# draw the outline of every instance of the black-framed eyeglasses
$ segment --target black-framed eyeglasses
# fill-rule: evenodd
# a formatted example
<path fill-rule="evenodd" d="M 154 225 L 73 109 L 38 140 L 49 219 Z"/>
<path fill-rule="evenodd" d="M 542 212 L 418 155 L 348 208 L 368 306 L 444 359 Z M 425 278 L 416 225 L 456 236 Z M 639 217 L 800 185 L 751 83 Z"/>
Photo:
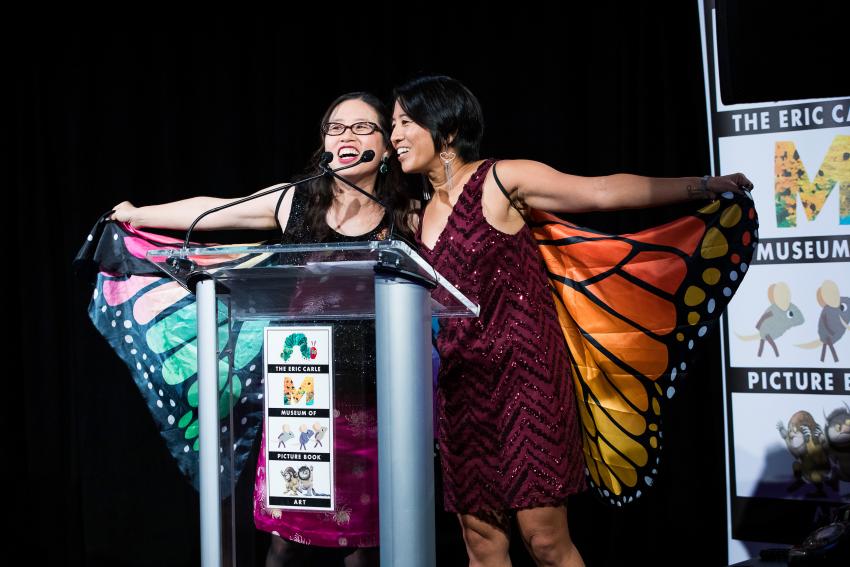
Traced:
<path fill-rule="evenodd" d="M 343 134 L 346 130 L 351 129 L 352 132 L 357 135 L 369 135 L 381 129 L 379 125 L 372 122 L 357 122 L 350 125 L 334 122 L 330 122 L 323 124 L 321 129 L 323 134 L 331 136 L 338 136 Z"/>

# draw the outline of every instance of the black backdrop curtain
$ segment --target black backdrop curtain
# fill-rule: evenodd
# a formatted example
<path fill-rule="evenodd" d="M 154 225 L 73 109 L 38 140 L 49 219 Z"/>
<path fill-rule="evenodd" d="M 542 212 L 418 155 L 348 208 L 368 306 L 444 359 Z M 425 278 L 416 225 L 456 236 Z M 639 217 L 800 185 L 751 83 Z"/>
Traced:
<path fill-rule="evenodd" d="M 5 172 L 13 235 L 11 257 L 21 258 L 11 270 L 11 372 L 7 375 L 6 484 L 15 504 L 6 517 L 15 524 L 14 542 L 38 564 L 193 565 L 198 563 L 197 497 L 172 462 L 128 373 L 86 318 L 89 289 L 71 273 L 70 261 L 96 218 L 122 199 L 146 205 L 198 194 L 235 197 L 293 177 L 319 142 L 317 121 L 326 105 L 341 92 L 366 89 L 388 98 L 392 86 L 419 72 L 436 72 L 460 78 L 479 96 L 487 119 L 484 156 L 536 158 L 566 172 L 592 176 L 622 171 L 659 176 L 704 175 L 709 167 L 697 2 L 590 4 L 580 10 L 568 3 L 540 10 L 497 11 L 487 2 L 460 8 L 445 2 L 402 15 L 395 4 L 361 6 L 357 20 L 326 5 L 294 20 L 294 15 L 206 13 L 183 17 L 131 12 L 111 22 L 107 14 L 7 22 L 6 56 L 15 99 L 5 127 L 10 143 Z M 670 407 L 659 485 L 631 508 L 610 510 L 585 493 L 569 503 L 572 534 L 590 565 L 675 562 L 698 550 L 699 562 L 722 564 L 725 558 L 723 432 L 718 340 Z M 466 564 L 456 521 L 442 514 L 439 529 L 439 565 Z M 259 532 L 248 543 L 259 566 L 269 539 Z M 531 564 L 518 544 L 515 563 Z M 249 507 L 251 478 L 240 485 Z"/>

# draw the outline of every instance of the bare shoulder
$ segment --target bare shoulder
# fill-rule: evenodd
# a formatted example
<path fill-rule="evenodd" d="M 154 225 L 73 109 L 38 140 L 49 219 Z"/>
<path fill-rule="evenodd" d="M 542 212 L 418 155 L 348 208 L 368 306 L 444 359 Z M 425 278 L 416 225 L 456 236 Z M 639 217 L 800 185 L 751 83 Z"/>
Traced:
<path fill-rule="evenodd" d="M 530 160 L 514 159 L 500 160 L 493 165 L 492 170 L 494 179 L 510 194 L 514 192 L 519 185 L 522 178 L 530 174 L 535 170 L 537 166 L 544 165 L 539 162 Z"/>
<path fill-rule="evenodd" d="M 500 160 L 494 166 L 499 182 L 510 195 L 523 188 L 549 182 L 553 180 L 562 183 L 568 180 L 572 181 L 581 178 L 563 173 L 544 163 L 535 160 L 520 159 Z"/>
<path fill-rule="evenodd" d="M 281 227 L 285 229 L 290 214 L 296 187 L 286 191 L 281 201 L 282 191 L 272 191 L 267 194 L 260 196 L 259 195 L 279 187 L 283 187 L 286 183 L 282 183 L 260 189 L 252 194 L 258 197 L 244 204 L 246 208 L 244 212 L 253 217 L 266 228 L 276 228 L 275 215 L 277 211 L 277 217 Z M 280 200 L 280 205 L 278 210 L 278 203 Z"/>
<path fill-rule="evenodd" d="M 524 160 L 506 160 L 495 163 L 490 169 L 484 181 L 482 199 L 483 213 L 488 223 L 495 228 L 503 233 L 514 234 L 524 225 L 524 214 L 527 208 L 517 198 L 517 180 L 521 176 L 522 167 L 517 167 L 517 163 Z"/>
<path fill-rule="evenodd" d="M 519 209 L 525 210 L 529 208 L 550 211 L 570 212 L 592 208 L 589 204 L 584 202 L 593 191 L 594 179 L 564 173 L 544 163 L 532 160 L 506 160 L 498 162 L 497 167 L 498 178 L 504 190 Z"/>

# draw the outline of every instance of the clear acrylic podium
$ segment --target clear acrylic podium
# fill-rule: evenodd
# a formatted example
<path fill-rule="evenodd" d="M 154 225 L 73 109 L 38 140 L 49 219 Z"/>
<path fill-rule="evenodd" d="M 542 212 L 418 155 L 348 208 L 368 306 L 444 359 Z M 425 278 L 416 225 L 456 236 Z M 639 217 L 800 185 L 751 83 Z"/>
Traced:
<path fill-rule="evenodd" d="M 376 341 L 380 539 L 382 566 L 435 566 L 431 332 L 431 317 L 478 316 L 478 308 L 402 241 L 385 241 L 300 245 L 244 246 L 152 250 L 146 257 L 161 270 L 196 294 L 198 310 L 198 353 L 201 546 L 202 564 L 207 567 L 221 566 L 222 521 L 219 479 L 222 451 L 219 446 L 218 385 L 217 296 L 228 298 L 231 319 L 246 320 L 328 321 L 352 319 L 374 319 Z M 429 295 L 433 288 L 445 288 L 447 300 L 440 304 Z M 289 300 L 297 292 L 297 301 Z"/>

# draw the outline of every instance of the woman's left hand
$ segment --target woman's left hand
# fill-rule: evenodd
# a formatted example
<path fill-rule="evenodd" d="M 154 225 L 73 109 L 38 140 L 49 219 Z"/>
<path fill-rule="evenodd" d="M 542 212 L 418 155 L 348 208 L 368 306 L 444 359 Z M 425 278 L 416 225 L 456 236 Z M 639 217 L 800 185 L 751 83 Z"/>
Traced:
<path fill-rule="evenodd" d="M 704 178 L 705 181 L 701 180 L 701 184 L 700 190 L 706 193 L 703 197 L 715 200 L 719 194 L 730 192 L 741 194 L 754 188 L 753 184 L 743 173 L 736 173 L 728 175 Z"/>

